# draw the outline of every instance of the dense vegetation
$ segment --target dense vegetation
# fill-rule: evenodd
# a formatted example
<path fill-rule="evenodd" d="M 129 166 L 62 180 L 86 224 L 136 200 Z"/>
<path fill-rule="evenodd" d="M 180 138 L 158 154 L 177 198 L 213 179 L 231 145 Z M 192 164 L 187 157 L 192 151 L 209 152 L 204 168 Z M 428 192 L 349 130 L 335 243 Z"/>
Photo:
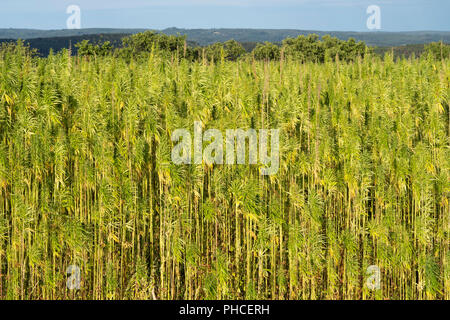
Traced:
<path fill-rule="evenodd" d="M 443 59 L 450 58 L 450 45 L 445 44 L 441 41 L 442 42 L 432 43 L 425 45 L 425 51 L 433 57 L 440 60 Z"/>
<path fill-rule="evenodd" d="M 200 46 L 214 50 L 225 43 L 237 42 L 248 52 L 252 52 L 258 45 L 257 56 L 267 56 L 272 57 L 280 54 L 280 50 L 274 46 L 280 47 L 285 38 L 296 39 L 299 35 L 303 38 L 312 37 L 316 34 L 327 40 L 331 36 L 322 32 L 301 32 L 294 30 L 272 30 L 263 30 L 229 29 L 216 31 L 212 30 L 188 30 L 172 28 L 159 32 L 164 36 L 178 37 L 182 34 L 183 39 L 187 39 L 188 46 L 194 48 Z M 42 57 L 46 57 L 51 52 L 58 52 L 64 49 L 71 49 L 72 54 L 76 55 L 79 49 L 73 45 L 89 39 L 88 52 L 96 49 L 95 45 L 101 45 L 106 42 L 114 48 L 123 48 L 123 40 L 134 34 L 146 31 L 139 29 L 99 29 L 65 30 L 56 31 L 0 29 L 0 43 L 14 43 L 18 37 L 25 39 L 27 44 L 38 52 Z M 331 33 L 333 41 L 353 38 L 357 40 L 362 40 L 377 54 L 383 57 L 386 52 L 393 52 L 395 59 L 403 57 L 408 58 L 412 56 L 417 57 L 426 52 L 425 45 L 430 42 L 439 40 L 450 44 L 450 38 L 444 33 L 435 32 L 427 33 L 414 32 L 406 33 L 362 33 L 338 33 Z M 202 56 L 203 52 L 197 50 L 195 57 Z"/>
<path fill-rule="evenodd" d="M 238 61 L 176 58 L 184 55 L 185 46 L 171 52 L 152 46 L 149 52 L 126 58 L 118 55 L 71 56 L 67 50 L 45 58 L 34 57 L 20 44 L 0 48 L 0 299 L 84 298 L 89 299 L 362 299 L 450 299 L 450 193 L 449 104 L 450 59 L 436 59 L 431 55 L 394 62 L 389 54 L 382 59 L 372 55 L 347 60 L 324 59 L 323 63 L 288 58 L 285 53 L 276 60 L 243 59 Z M 171 133 L 178 128 L 192 129 L 194 121 L 201 120 L 206 128 L 281 128 L 281 166 L 276 176 L 260 176 L 258 165 L 174 165 L 171 161 Z M 365 285 L 370 264 L 381 268 L 381 290 L 371 292 Z M 67 266 L 78 265 L 81 271 L 81 289 L 67 290 Z"/>
<path fill-rule="evenodd" d="M 389 53 L 393 54 L 395 60 L 399 58 L 420 57 L 425 51 L 425 44 L 409 44 L 411 45 L 406 45 L 394 47 L 377 47 L 373 48 L 373 52 L 379 56 L 383 56 L 387 53 Z"/>
<path fill-rule="evenodd" d="M 395 47 L 379 47 L 373 48 L 373 52 L 378 55 L 383 56 L 388 52 L 393 53 L 395 59 L 400 58 L 419 57 L 423 54 L 430 54 L 436 59 L 441 59 L 450 57 L 450 45 L 444 43 L 441 41 L 439 42 L 434 42 L 426 44 L 421 44 L 407 45 Z"/>
<path fill-rule="evenodd" d="M 193 46 L 188 44 L 185 36 L 169 36 L 148 31 L 123 38 L 123 46 L 115 50 L 115 55 L 129 59 L 144 55 L 154 49 L 177 58 L 183 58 L 191 60 L 204 60 L 216 62 L 222 59 L 234 61 L 242 58 L 251 57 L 258 60 L 279 60 L 281 56 L 303 62 L 309 61 L 316 62 L 321 62 L 338 58 L 347 61 L 354 60 L 372 51 L 362 42 L 357 43 L 352 38 L 347 41 L 343 41 L 326 35 L 321 39 L 316 35 L 300 36 L 283 40 L 282 44 L 278 45 L 267 42 L 263 44 L 259 44 L 248 54 L 243 45 L 233 39 L 222 43 L 215 43 L 206 47 Z M 109 41 L 98 44 L 92 44 L 87 39 L 76 45 L 81 56 L 105 55 L 113 53 L 113 47 Z"/>
<path fill-rule="evenodd" d="M 441 42 L 431 43 L 424 45 L 411 45 L 393 48 L 369 48 L 362 42 L 357 42 L 352 38 L 346 41 L 327 35 L 321 38 L 317 35 L 299 36 L 295 38 L 286 38 L 279 44 L 267 42 L 254 44 L 250 43 L 242 44 L 234 40 L 230 40 L 223 43 L 217 43 L 204 47 L 200 47 L 195 43 L 187 41 L 185 36 L 169 36 L 148 31 L 143 33 L 136 34 L 122 39 L 122 45 L 118 46 L 113 44 L 109 41 L 101 41 L 97 44 L 91 43 L 88 39 L 76 44 L 78 54 L 83 56 L 106 55 L 110 54 L 114 51 L 115 55 L 128 59 L 135 58 L 143 54 L 145 55 L 153 49 L 159 50 L 169 56 L 191 60 L 204 61 L 204 60 L 216 62 L 221 59 L 234 61 L 251 57 L 257 60 L 267 60 L 292 59 L 302 62 L 321 62 L 338 59 L 345 61 L 353 61 L 366 55 L 374 53 L 382 57 L 387 53 L 391 53 L 395 60 L 402 58 L 419 57 L 423 54 L 430 55 L 435 59 L 442 59 L 450 57 L 450 45 Z"/>
<path fill-rule="evenodd" d="M 316 62 L 323 62 L 326 60 L 333 60 L 337 57 L 342 60 L 349 61 L 362 57 L 371 51 L 364 43 L 360 42 L 356 43 L 352 37 L 347 41 L 343 41 L 329 36 L 325 36 L 320 40 L 318 36 L 314 34 L 306 36 L 300 36 L 296 38 L 288 38 L 283 41 L 280 47 L 272 43 L 267 42 L 260 44 L 252 51 L 255 58 L 259 60 L 279 60 L 281 56 L 294 59 L 303 62 L 311 61 Z"/>

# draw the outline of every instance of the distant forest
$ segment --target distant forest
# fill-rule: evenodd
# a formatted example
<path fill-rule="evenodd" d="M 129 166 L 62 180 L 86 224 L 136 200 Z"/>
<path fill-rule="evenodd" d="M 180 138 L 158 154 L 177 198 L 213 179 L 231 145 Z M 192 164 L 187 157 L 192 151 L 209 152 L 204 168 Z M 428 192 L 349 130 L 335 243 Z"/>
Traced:
<path fill-rule="evenodd" d="M 161 34 L 176 36 L 186 36 L 188 47 L 206 47 L 218 43 L 223 43 L 232 39 L 240 43 L 246 52 L 250 52 L 263 43 L 269 42 L 281 47 L 283 39 L 290 38 L 295 38 L 300 35 L 306 36 L 314 33 L 321 38 L 326 34 L 341 40 L 353 39 L 360 41 L 373 48 L 374 53 L 383 55 L 387 52 L 392 51 L 395 57 L 419 56 L 424 52 L 425 44 L 432 42 L 443 41 L 443 43 L 450 43 L 450 32 L 345 32 L 325 32 L 317 31 L 254 29 L 183 29 L 171 28 L 160 31 Z M 88 39 L 90 44 L 101 44 L 107 42 L 114 48 L 118 48 L 122 46 L 123 39 L 137 33 L 143 33 L 145 29 L 92 29 L 70 30 L 39 30 L 17 29 L 0 29 L 0 42 L 12 42 L 19 38 L 24 39 L 27 44 L 42 56 L 47 56 L 52 49 L 54 53 L 71 47 L 73 54 L 78 54 L 78 48 L 74 45 Z"/>
<path fill-rule="evenodd" d="M 411 44 L 422 44 L 441 41 L 445 43 L 450 43 L 450 32 L 434 31 L 392 32 L 347 32 L 281 29 L 188 29 L 170 28 L 162 30 L 155 30 L 168 35 L 185 35 L 189 41 L 195 42 L 202 46 L 210 45 L 216 42 L 224 42 L 233 39 L 239 42 L 269 42 L 276 43 L 288 38 L 294 38 L 300 35 L 316 34 L 321 37 L 327 34 L 342 40 L 347 40 L 352 37 L 357 41 L 363 41 L 369 46 L 390 47 Z M 126 29 L 93 28 L 89 29 L 42 30 L 28 29 L 0 29 L 0 39 L 25 39 L 42 38 L 69 37 L 89 35 L 110 34 L 119 34 L 126 35 L 140 33 L 148 30 L 145 29 Z"/>

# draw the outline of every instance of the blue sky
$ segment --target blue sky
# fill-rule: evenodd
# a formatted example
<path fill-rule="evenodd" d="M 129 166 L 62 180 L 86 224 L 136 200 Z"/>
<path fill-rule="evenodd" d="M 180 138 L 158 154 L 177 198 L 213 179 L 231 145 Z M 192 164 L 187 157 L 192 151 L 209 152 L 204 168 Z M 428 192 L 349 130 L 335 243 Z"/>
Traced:
<path fill-rule="evenodd" d="M 333 31 L 368 31 L 366 25 L 367 15 L 366 10 L 369 5 L 378 5 L 381 10 L 381 31 L 400 31 L 431 30 L 450 31 L 450 0 L 0 0 L 0 28 L 66 29 L 67 14 L 65 9 L 70 5 L 75 4 L 81 8 L 81 18 L 82 28 L 104 27 L 119 28 L 138 28 L 161 29 L 170 27 L 189 28 L 280 28 Z"/>

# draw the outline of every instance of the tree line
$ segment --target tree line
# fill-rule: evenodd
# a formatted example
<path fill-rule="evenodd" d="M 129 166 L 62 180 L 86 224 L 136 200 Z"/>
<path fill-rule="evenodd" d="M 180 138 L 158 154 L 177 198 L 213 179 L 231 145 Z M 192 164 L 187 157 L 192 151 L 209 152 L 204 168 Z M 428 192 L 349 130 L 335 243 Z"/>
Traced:
<path fill-rule="evenodd" d="M 273 61 L 283 58 L 306 62 L 315 62 L 322 63 L 329 60 L 353 61 L 359 57 L 363 58 L 367 54 L 377 53 L 375 49 L 368 46 L 363 42 L 350 38 L 346 41 L 327 35 L 320 38 L 317 34 L 301 35 L 295 38 L 286 38 L 280 43 L 274 43 L 270 42 L 258 43 L 254 46 L 234 40 L 229 40 L 225 42 L 219 42 L 206 46 L 199 46 L 196 42 L 188 41 L 186 36 L 161 34 L 151 31 L 140 33 L 128 36 L 122 39 L 122 44 L 119 48 L 109 41 L 105 41 L 101 43 L 94 43 L 88 40 L 83 40 L 75 45 L 80 56 L 102 56 L 113 54 L 127 59 L 144 55 L 152 50 L 156 50 L 164 54 L 194 61 L 209 61 L 216 62 L 220 60 L 234 61 L 251 57 L 257 60 Z M 449 57 L 450 53 L 450 46 L 441 41 L 425 45 L 423 52 L 437 59 Z"/>
<path fill-rule="evenodd" d="M 280 43 L 274 43 L 268 42 L 258 43 L 254 49 L 248 52 L 241 43 L 234 40 L 229 40 L 225 42 L 219 42 L 203 47 L 187 41 L 186 36 L 165 35 L 151 31 L 142 32 L 124 38 L 120 48 L 116 48 L 108 41 L 97 44 L 84 40 L 76 44 L 80 56 L 102 56 L 113 54 L 127 58 L 135 57 L 156 50 L 169 55 L 175 54 L 180 58 L 192 60 L 206 60 L 216 62 L 222 59 L 234 61 L 248 57 L 253 57 L 258 60 L 278 60 L 282 57 L 302 61 L 323 62 L 337 57 L 344 61 L 350 61 L 363 56 L 373 51 L 363 42 L 357 42 L 352 37 L 346 41 L 327 35 L 321 38 L 315 34 L 305 36 L 301 35 L 296 38 L 287 38 Z"/>

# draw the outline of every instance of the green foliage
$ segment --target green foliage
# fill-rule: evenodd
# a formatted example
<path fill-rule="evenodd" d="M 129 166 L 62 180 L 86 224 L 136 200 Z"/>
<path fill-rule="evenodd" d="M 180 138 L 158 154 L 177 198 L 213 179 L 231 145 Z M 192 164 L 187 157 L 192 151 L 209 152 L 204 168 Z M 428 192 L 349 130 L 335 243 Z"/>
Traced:
<path fill-rule="evenodd" d="M 65 51 L 44 58 L 36 57 L 21 42 L 0 48 L 0 299 L 450 299 L 450 206 L 449 96 L 450 58 L 436 62 L 428 56 L 394 62 L 393 57 L 360 56 L 363 48 L 352 41 L 342 43 L 331 38 L 320 41 L 315 37 L 288 40 L 285 44 L 286 59 L 280 61 L 240 59 L 242 50 L 234 43 L 220 49 L 220 64 L 204 58 L 183 59 L 184 41 L 172 39 L 163 44 L 151 34 L 130 39 L 126 47 L 133 53 L 127 61 L 118 54 L 99 54 L 86 42 L 82 48 L 96 59 L 85 59 Z M 178 128 L 190 129 L 200 119 L 207 129 L 280 128 L 280 167 L 277 175 L 261 177 L 258 165 L 175 165 L 171 162 L 172 134 Z M 370 291 L 366 284 L 368 266 L 377 265 L 381 272 L 381 291 Z M 81 270 L 80 290 L 67 290 L 67 266 L 76 264 Z M 237 62 L 227 60 L 227 51 Z"/>
<path fill-rule="evenodd" d="M 204 48 L 197 48 L 198 53 L 198 57 L 203 57 L 203 49 L 204 51 L 204 56 L 208 61 L 212 61 L 216 62 L 222 59 L 230 60 L 231 61 L 235 61 L 245 55 L 246 51 L 242 45 L 234 40 L 230 40 L 223 43 L 216 43 L 211 45 Z"/>
<path fill-rule="evenodd" d="M 97 45 L 91 44 L 89 40 L 84 40 L 79 43 L 75 44 L 75 46 L 78 50 L 78 54 L 81 56 L 105 56 L 111 53 L 113 48 L 110 42 L 106 41 L 101 44 L 95 44 Z"/>
<path fill-rule="evenodd" d="M 180 36 L 170 35 L 170 36 L 152 31 L 147 31 L 145 32 L 132 35 L 123 39 L 123 46 L 121 54 L 126 57 L 135 56 L 156 51 L 171 54 L 175 54 L 181 57 L 189 58 L 193 55 L 192 49 L 187 47 L 186 36 Z"/>
<path fill-rule="evenodd" d="M 285 50 L 287 57 L 304 62 L 312 61 L 313 62 L 323 62 L 326 60 L 335 59 L 337 56 L 340 60 L 347 61 L 353 61 L 359 57 L 363 57 L 369 50 L 363 42 L 356 43 L 352 37 L 347 41 L 340 40 L 326 35 L 320 40 L 318 35 L 314 34 L 311 34 L 307 36 L 300 36 L 296 38 L 288 38 L 283 41 L 283 47 Z"/>
<path fill-rule="evenodd" d="M 280 58 L 280 47 L 274 44 L 269 42 L 265 42 L 264 44 L 258 44 L 256 47 L 252 52 L 256 60 L 279 60 Z"/>
<path fill-rule="evenodd" d="M 425 52 L 434 58 L 437 59 L 441 60 L 442 59 L 446 59 L 450 57 L 450 45 L 446 44 L 445 45 L 442 41 L 440 42 L 436 42 L 425 45 Z"/>
<path fill-rule="evenodd" d="M 32 48 L 22 40 L 19 39 L 15 42 L 4 42 L 0 44 L 0 57 L 3 59 L 15 59 L 21 61 L 30 57 L 37 55 L 37 50 Z"/>
<path fill-rule="evenodd" d="M 234 40 L 230 40 L 223 43 L 218 42 L 205 47 L 193 47 L 188 45 L 185 36 L 169 36 L 151 31 L 135 34 L 124 38 L 122 47 L 119 51 L 119 55 L 129 60 L 134 57 L 142 56 L 151 52 L 161 54 L 167 57 L 175 56 L 179 59 L 183 58 L 192 61 L 201 61 L 205 60 L 215 62 L 224 60 L 235 61 L 246 56 L 246 51 L 242 44 Z M 321 41 L 316 33 L 305 36 L 300 36 L 296 38 L 288 38 L 284 40 L 281 49 L 278 45 L 271 43 L 257 44 L 252 53 L 254 58 L 258 60 L 280 60 L 282 51 L 287 58 L 305 62 L 322 62 L 338 58 L 345 61 L 352 61 L 370 52 L 364 43 L 360 42 L 356 43 L 353 38 L 344 41 L 325 35 Z M 84 40 L 77 44 L 78 52 L 81 56 L 105 55 L 112 51 L 113 47 L 109 41 L 105 42 L 101 45 L 93 45 L 88 40 Z"/>
<path fill-rule="evenodd" d="M 423 44 L 408 44 L 410 45 L 406 45 L 391 47 L 377 47 L 371 48 L 374 54 L 384 57 L 385 54 L 394 52 L 393 53 L 395 59 L 408 58 L 415 58 L 419 57 L 424 53 L 424 49 L 425 45 Z"/>
<path fill-rule="evenodd" d="M 225 55 L 225 59 L 232 61 L 235 61 L 241 57 L 246 53 L 246 51 L 242 45 L 236 41 L 234 40 L 229 40 L 224 43 L 223 48 L 224 46 Z"/>

